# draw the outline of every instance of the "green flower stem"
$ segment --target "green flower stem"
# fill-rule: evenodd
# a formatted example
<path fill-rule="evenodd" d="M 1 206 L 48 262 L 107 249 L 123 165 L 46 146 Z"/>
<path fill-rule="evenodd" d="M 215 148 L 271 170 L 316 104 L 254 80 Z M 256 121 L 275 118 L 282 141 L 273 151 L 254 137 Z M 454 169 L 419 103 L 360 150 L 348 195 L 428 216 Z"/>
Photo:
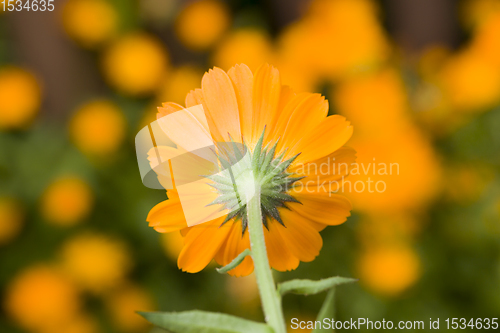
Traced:
<path fill-rule="evenodd" d="M 248 220 L 248 229 L 250 237 L 251 249 L 251 254 L 254 265 L 254 269 L 262 303 L 266 322 L 273 328 L 275 333 L 286 333 L 286 328 L 281 303 L 281 299 L 276 289 L 268 259 L 264 235 L 262 220 L 260 186 L 256 184 L 255 192 L 247 204 Z"/>

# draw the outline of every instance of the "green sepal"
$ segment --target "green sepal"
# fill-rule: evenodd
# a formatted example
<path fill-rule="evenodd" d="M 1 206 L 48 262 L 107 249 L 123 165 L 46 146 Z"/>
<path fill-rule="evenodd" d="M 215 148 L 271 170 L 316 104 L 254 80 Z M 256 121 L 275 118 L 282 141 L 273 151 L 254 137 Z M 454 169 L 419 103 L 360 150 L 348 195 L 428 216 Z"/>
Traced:
<path fill-rule="evenodd" d="M 271 327 L 263 323 L 259 323 L 225 314 L 200 311 L 194 310 L 195 311 L 177 312 L 139 312 L 140 315 L 154 325 L 167 330 L 173 333 L 274 333 Z"/>
<path fill-rule="evenodd" d="M 230 137 L 233 149 L 235 159 L 235 163 L 239 161 L 243 158 L 243 153 L 240 149 L 240 146 L 237 144 L 235 142 L 231 136 Z"/>
<path fill-rule="evenodd" d="M 214 182 L 222 184 L 232 189 L 234 186 L 234 185 L 231 179 L 226 177 L 221 176 L 217 174 L 216 174 L 205 177 L 207 178 L 214 181 Z"/>
<path fill-rule="evenodd" d="M 237 198 L 234 192 L 233 193 L 223 194 L 218 196 L 215 200 L 208 204 L 206 205 L 208 206 L 220 204 L 225 204 L 232 201 L 235 201 Z"/>
<path fill-rule="evenodd" d="M 235 268 L 244 260 L 246 256 L 251 255 L 251 251 L 248 249 L 246 249 L 241 253 L 227 265 L 220 268 L 216 268 L 217 272 L 221 274 L 224 274 L 231 270 Z"/>
<path fill-rule="evenodd" d="M 282 296 L 287 293 L 291 293 L 308 295 L 315 294 L 328 290 L 338 285 L 355 282 L 357 281 L 356 279 L 341 277 L 333 277 L 329 278 L 316 281 L 303 279 L 305 280 L 297 279 L 288 281 L 278 284 L 278 293 Z"/>
<path fill-rule="evenodd" d="M 276 142 L 271 149 L 267 152 L 263 162 L 261 166 L 260 165 L 261 173 L 263 174 L 267 173 L 268 169 L 268 168 L 274 157 L 278 142 Z"/>
<path fill-rule="evenodd" d="M 262 183 L 266 183 L 273 178 L 286 170 L 300 154 L 301 153 L 299 153 L 285 161 L 281 162 L 271 171 L 271 170 L 263 177 L 261 181 Z"/>
<path fill-rule="evenodd" d="M 262 147 L 264 136 L 265 130 L 264 130 L 261 135 L 257 143 L 256 143 L 252 157 L 252 170 L 254 170 L 255 174 L 257 174 L 256 170 L 257 171 L 262 151 Z"/>

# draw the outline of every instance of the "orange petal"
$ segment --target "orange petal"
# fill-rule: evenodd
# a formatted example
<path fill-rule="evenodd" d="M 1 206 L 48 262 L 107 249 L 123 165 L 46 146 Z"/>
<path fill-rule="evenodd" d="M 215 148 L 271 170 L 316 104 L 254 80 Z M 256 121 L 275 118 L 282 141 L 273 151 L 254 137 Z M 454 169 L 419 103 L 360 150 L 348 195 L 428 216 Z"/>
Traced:
<path fill-rule="evenodd" d="M 207 266 L 217 253 L 229 234 L 231 229 L 231 225 L 227 223 L 221 226 L 224 218 L 218 218 L 218 219 L 198 225 L 193 226 L 185 238 L 185 244 L 178 258 L 178 264 L 179 268 L 186 272 L 195 273 L 200 271 Z"/>
<path fill-rule="evenodd" d="M 213 125 L 221 136 L 217 142 L 230 142 L 232 137 L 236 142 L 241 142 L 241 135 L 238 103 L 231 79 L 222 69 L 215 67 L 204 75 L 202 81 L 202 90 L 205 102 L 209 110 L 204 110 L 210 118 L 209 125 Z"/>
<path fill-rule="evenodd" d="M 277 225 L 276 229 L 281 235 L 284 241 L 294 256 L 295 256 L 300 260 L 306 262 L 312 261 L 318 256 L 323 244 L 322 238 L 317 230 L 311 225 L 309 220 L 296 213 L 286 209 L 281 209 L 280 213 L 285 225 L 285 227 L 276 223 Z"/>
<path fill-rule="evenodd" d="M 248 66 L 243 64 L 233 66 L 228 72 L 228 75 L 232 81 L 238 104 L 241 131 L 243 139 L 252 137 L 252 129 L 254 122 L 253 115 L 254 117 L 252 100 L 253 96 L 253 84 L 254 78 L 252 73 Z"/>
<path fill-rule="evenodd" d="M 280 139 L 281 141 L 284 132 L 291 116 L 299 104 L 303 102 L 310 94 L 306 93 L 294 94 L 290 87 L 284 86 L 282 88 L 279 107 L 274 119 L 272 125 L 269 130 L 269 142 L 274 143 Z"/>
<path fill-rule="evenodd" d="M 147 217 L 147 221 L 149 222 L 149 226 L 154 228 L 156 231 L 164 233 L 167 232 L 177 231 L 187 227 L 187 225 L 182 208 L 179 197 L 174 194 L 173 195 L 174 191 L 169 191 L 169 199 L 162 202 L 153 207 L 149 213 Z"/>
<path fill-rule="evenodd" d="M 198 88 L 198 89 L 191 90 L 186 96 L 186 98 L 185 103 L 187 108 L 198 105 L 203 105 L 204 109 L 207 110 L 208 108 L 205 102 L 202 90 Z"/>
<path fill-rule="evenodd" d="M 286 245 L 283 239 L 280 234 L 276 229 L 278 227 L 276 223 L 268 223 L 269 230 L 264 227 L 264 232 L 265 240 L 267 251 L 268 256 L 271 267 L 279 271 L 285 271 L 292 270 L 297 268 L 300 262 L 298 258 L 294 256 Z"/>
<path fill-rule="evenodd" d="M 156 173 L 158 181 L 162 185 L 164 189 L 174 189 L 175 180 L 173 180 L 173 175 L 170 169 L 170 165 L 168 161 L 175 157 L 185 153 L 184 149 L 179 149 L 167 146 L 160 146 L 151 148 L 148 152 L 148 160 L 150 164 L 151 169 Z"/>
<path fill-rule="evenodd" d="M 309 224 L 316 230 L 319 232 L 325 229 L 328 226 L 325 224 L 319 223 L 309 220 Z M 182 234 L 182 231 L 181 232 Z"/>
<path fill-rule="evenodd" d="M 254 265 L 251 256 L 247 256 L 241 264 L 230 272 L 228 273 L 235 276 L 244 276 L 248 275 L 252 273 L 254 269 Z M 250 249 L 251 245 L 250 244 L 249 233 L 247 230 L 240 240 L 238 247 L 238 254 L 243 252 L 246 249 Z M 241 224 L 240 227 L 239 231 L 241 231 Z"/>
<path fill-rule="evenodd" d="M 328 155 L 308 163 L 293 163 L 289 169 L 292 172 L 297 176 L 307 177 L 299 181 L 303 186 L 307 186 L 307 191 L 312 191 L 327 192 L 338 191 L 349 174 L 356 160 L 356 152 L 354 149 L 347 147 L 343 147 Z"/>
<path fill-rule="evenodd" d="M 159 117 L 157 121 L 161 129 L 176 145 L 181 147 L 188 151 L 195 151 L 201 148 L 213 146 L 213 140 L 209 128 L 208 121 L 206 118 L 204 109 L 200 106 L 196 106 L 184 109 L 163 117 Z"/>
<path fill-rule="evenodd" d="M 300 192 L 294 190 L 291 194 L 293 196 L 303 204 L 293 203 L 289 205 L 291 209 L 302 216 L 315 222 L 330 225 L 339 225 L 346 221 L 347 217 L 350 216 L 350 211 L 352 207 L 350 201 L 342 195 L 330 193 L 308 193 L 305 190 Z"/>
<path fill-rule="evenodd" d="M 281 88 L 280 94 L 280 98 L 278 106 L 278 113 L 275 114 L 275 120 L 281 117 L 281 112 L 286 106 L 296 95 L 292 88 L 286 85 L 282 85 Z"/>
<path fill-rule="evenodd" d="M 353 132 L 353 128 L 350 124 L 344 117 L 337 115 L 333 115 L 323 120 L 320 124 L 298 143 L 294 149 L 295 152 L 301 152 L 300 156 L 296 159 L 295 163 L 308 162 L 323 157 L 340 148 L 349 140 Z"/>
<path fill-rule="evenodd" d="M 157 119 L 158 119 L 165 116 L 184 109 L 185 108 L 176 103 L 171 102 L 167 102 L 162 104 L 162 107 L 158 107 Z"/>
<path fill-rule="evenodd" d="M 275 117 L 279 103 L 281 94 L 281 82 L 279 72 L 277 69 L 266 63 L 257 70 L 254 77 L 253 94 L 253 112 L 254 112 L 252 136 L 247 143 L 251 148 L 253 148 L 263 131 L 266 125 L 270 125 Z"/>
<path fill-rule="evenodd" d="M 222 245 L 215 259 L 220 265 L 224 266 L 230 263 L 241 253 L 246 249 L 250 248 L 248 232 L 245 232 L 245 235 L 242 235 L 241 221 L 235 222 L 231 221 L 227 223 L 232 223 L 232 228 L 230 234 L 227 238 L 226 242 Z M 251 257 L 247 256 L 237 267 L 228 272 L 229 275 L 236 276 L 245 276 L 251 274 L 253 270 L 253 262 Z"/>
<path fill-rule="evenodd" d="M 180 232 L 182 236 L 182 237 L 186 237 L 186 236 L 188 233 L 192 228 L 193 227 L 188 227 L 181 229 Z"/>
<path fill-rule="evenodd" d="M 220 142 L 222 139 L 221 132 L 220 134 L 215 124 L 211 118 L 209 114 L 208 107 L 205 100 L 202 89 L 196 89 L 189 92 L 186 97 L 185 103 L 187 108 L 189 108 L 198 105 L 202 105 L 203 107 L 205 117 L 212 137 L 215 142 Z"/>
<path fill-rule="evenodd" d="M 287 123 L 283 136 L 278 145 L 278 151 L 282 152 L 284 148 L 287 149 L 286 159 L 296 154 L 302 152 L 295 149 L 296 145 L 304 135 L 308 135 L 312 131 L 324 120 L 328 112 L 328 101 L 326 101 L 324 97 L 319 94 L 313 94 L 307 93 L 297 95 L 296 99 L 293 99 L 290 103 L 294 106 L 294 110 Z"/>
<path fill-rule="evenodd" d="M 218 196 L 218 194 L 214 192 L 213 188 L 202 181 L 181 185 L 183 186 L 177 186 L 178 193 L 179 192 L 184 213 L 188 226 L 192 226 L 210 221 L 227 214 L 227 210 L 223 209 L 223 206 L 219 204 L 215 205 L 210 205 Z"/>
<path fill-rule="evenodd" d="M 170 160 L 173 174 L 176 186 L 179 186 L 195 182 L 199 182 L 203 180 L 203 185 L 209 181 L 201 175 L 209 175 L 213 174 L 219 170 L 216 159 L 210 155 L 213 153 L 209 150 L 208 152 L 200 150 L 196 152 L 197 154 L 189 152 L 182 153 L 183 150 L 175 150 L 174 148 L 166 147 L 158 147 L 159 154 L 162 161 L 166 161 Z M 182 154 L 172 155 L 180 151 Z M 170 148 L 168 150 L 163 148 Z"/>
<path fill-rule="evenodd" d="M 291 115 L 291 112 L 288 113 L 285 109 L 290 102 L 296 95 L 292 88 L 286 85 L 281 87 L 280 98 L 277 110 L 272 121 L 268 126 L 268 129 L 266 135 L 267 140 L 274 143 L 279 137 L 285 129 L 288 119 Z M 277 127 L 280 120 L 285 118 L 286 122 L 284 127 L 279 129 Z"/>

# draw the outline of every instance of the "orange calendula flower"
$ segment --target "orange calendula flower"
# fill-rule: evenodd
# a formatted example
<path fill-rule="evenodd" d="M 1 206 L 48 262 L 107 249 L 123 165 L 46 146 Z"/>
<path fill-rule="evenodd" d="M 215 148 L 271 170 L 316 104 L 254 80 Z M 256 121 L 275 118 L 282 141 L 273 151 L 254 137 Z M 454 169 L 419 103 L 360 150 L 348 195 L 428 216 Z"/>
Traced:
<path fill-rule="evenodd" d="M 102 68 L 105 77 L 111 85 L 123 93 L 134 96 L 146 96 L 154 92 L 168 71 L 169 63 L 169 56 L 168 52 L 160 41 L 154 37 L 145 33 L 131 33 L 119 38 L 110 45 L 105 52 L 102 59 Z"/>
<path fill-rule="evenodd" d="M 61 250 L 61 258 L 60 265 L 63 271 L 79 286 L 96 294 L 103 294 L 112 287 L 119 285 L 125 280 L 125 277 L 132 265 L 125 242 L 110 236 L 88 232 L 79 234 L 67 240 L 64 244 Z"/>
<path fill-rule="evenodd" d="M 125 138 L 126 134 L 126 120 L 120 108 L 112 102 L 107 100 L 93 100 L 81 106 L 72 117 L 69 128 L 70 134 L 73 142 L 81 151 L 90 156 L 102 157 L 107 155 L 111 155 L 118 150 Z"/>
<path fill-rule="evenodd" d="M 82 221 L 90 212 L 92 208 L 94 198 L 90 186 L 84 181 L 77 177 L 63 177 L 50 184 L 43 194 L 41 201 L 41 215 L 51 224 L 62 226 L 72 226 Z"/>
<path fill-rule="evenodd" d="M 41 104 L 41 89 L 40 84 L 34 75 L 24 69 L 15 67 L 0 67 L 0 131 L 14 129 L 22 129 L 28 127 L 36 115 Z"/>
<path fill-rule="evenodd" d="M 64 28 L 67 34 L 82 45 L 90 48 L 99 46 L 113 37 L 116 33 L 118 29 L 118 15 L 117 11 L 110 2 L 103 0 L 69 0 L 64 5 L 62 19 Z"/>
<path fill-rule="evenodd" d="M 234 63 L 241 62 L 245 63 L 250 69 L 255 70 L 259 68 L 262 63 L 269 62 L 273 60 L 275 56 L 271 37 L 264 31 L 253 28 L 245 28 L 236 30 L 227 35 L 218 45 L 212 56 L 212 63 L 216 66 L 225 69 L 230 68 Z"/>
<path fill-rule="evenodd" d="M 18 274 L 10 284 L 4 302 L 4 307 L 8 315 L 13 319 L 22 327 L 32 332 L 55 332 L 58 327 L 65 326 L 73 320 L 80 311 L 81 306 L 81 302 L 77 288 L 71 281 L 66 278 L 64 274 L 54 267 L 43 264 L 29 267 Z"/>
<path fill-rule="evenodd" d="M 231 21 L 229 10 L 223 1 L 215 0 L 200 0 L 193 1 L 184 7 L 177 17 L 175 25 L 175 31 L 180 41 L 189 48 L 196 51 L 202 51 L 212 46 L 224 33 L 230 25 Z"/>
<path fill-rule="evenodd" d="M 232 67 L 227 73 L 216 67 L 204 75 L 200 89 L 193 90 L 186 96 L 186 108 L 174 103 L 165 103 L 159 110 L 158 121 L 179 111 L 188 113 L 196 124 L 202 123 L 190 109 L 201 105 L 205 113 L 209 135 L 214 142 L 226 142 L 241 143 L 247 153 L 238 163 L 239 167 L 250 170 L 251 177 L 259 184 L 262 215 L 262 223 L 269 262 L 274 269 L 281 271 L 294 270 L 300 261 L 307 262 L 314 260 L 323 245 L 319 232 L 329 225 L 342 224 L 350 214 L 351 204 L 345 197 L 335 193 L 343 179 L 349 172 L 349 167 L 355 160 L 355 150 L 344 146 L 351 136 L 353 129 L 343 116 L 328 116 L 329 104 L 321 94 L 305 93 L 296 93 L 290 88 L 281 84 L 280 75 L 277 69 L 269 65 L 263 65 L 254 73 L 244 64 Z M 235 167 L 235 172 L 229 177 L 220 176 L 208 177 L 214 200 L 210 205 L 223 206 L 214 212 L 224 210 L 228 213 L 195 225 L 187 223 L 187 216 L 193 216 L 182 197 L 180 186 L 182 175 L 173 175 L 173 190 L 168 191 L 168 199 L 155 206 L 150 212 L 147 219 L 150 226 L 161 232 L 171 232 L 180 231 L 184 238 L 183 248 L 178 258 L 178 265 L 183 271 L 197 272 L 205 268 L 213 258 L 219 265 L 227 265 L 246 249 L 251 249 L 246 208 L 243 198 L 248 198 L 248 173 L 238 172 Z M 178 128 L 170 128 L 169 136 L 184 139 L 184 144 L 176 146 L 187 150 L 195 136 L 185 123 L 179 123 Z M 252 257 L 248 256 L 228 273 L 235 276 L 245 276 L 253 271 Z M 156 152 L 167 153 L 174 149 L 169 147 L 157 147 Z M 198 200 L 198 193 L 187 193 Z M 155 161 L 150 151 L 151 165 Z M 162 184 L 160 173 L 158 177 Z"/>
<path fill-rule="evenodd" d="M 359 273 L 364 284 L 372 290 L 382 295 L 391 296 L 396 296 L 417 282 L 421 274 L 421 265 L 420 258 L 410 246 L 406 245 L 387 245 L 379 248 L 375 248 L 370 251 L 363 254 L 359 260 Z"/>
<path fill-rule="evenodd" d="M 119 332 L 143 332 L 148 331 L 149 325 L 142 317 L 135 313 L 139 308 L 141 312 L 146 310 L 150 311 L 155 310 L 156 307 L 154 301 L 149 293 L 138 286 L 127 284 L 121 286 L 112 292 L 106 297 L 105 301 L 107 309 L 113 324 Z"/>

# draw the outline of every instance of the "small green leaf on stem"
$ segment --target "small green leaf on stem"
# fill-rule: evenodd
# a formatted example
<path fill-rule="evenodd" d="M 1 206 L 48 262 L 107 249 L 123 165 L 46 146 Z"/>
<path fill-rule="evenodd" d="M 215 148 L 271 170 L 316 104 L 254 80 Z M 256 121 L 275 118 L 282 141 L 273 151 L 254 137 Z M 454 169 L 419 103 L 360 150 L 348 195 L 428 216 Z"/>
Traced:
<path fill-rule="evenodd" d="M 222 274 L 226 273 L 235 268 L 244 260 L 246 256 L 251 255 L 251 251 L 248 249 L 246 249 L 236 257 L 232 262 L 225 266 L 216 269 L 218 273 Z"/>
<path fill-rule="evenodd" d="M 303 280 L 297 279 L 284 282 L 278 285 L 278 291 L 281 296 L 285 295 L 287 293 L 303 294 L 305 295 L 316 294 L 330 289 L 338 285 L 342 284 L 351 283 L 357 281 L 356 279 L 340 277 L 333 277 L 329 278 L 316 281 L 310 280 Z"/>
<path fill-rule="evenodd" d="M 140 312 L 138 313 L 155 326 L 177 333 L 273 333 L 272 328 L 264 323 L 259 323 L 225 314 L 196 311 L 176 312 Z"/>

